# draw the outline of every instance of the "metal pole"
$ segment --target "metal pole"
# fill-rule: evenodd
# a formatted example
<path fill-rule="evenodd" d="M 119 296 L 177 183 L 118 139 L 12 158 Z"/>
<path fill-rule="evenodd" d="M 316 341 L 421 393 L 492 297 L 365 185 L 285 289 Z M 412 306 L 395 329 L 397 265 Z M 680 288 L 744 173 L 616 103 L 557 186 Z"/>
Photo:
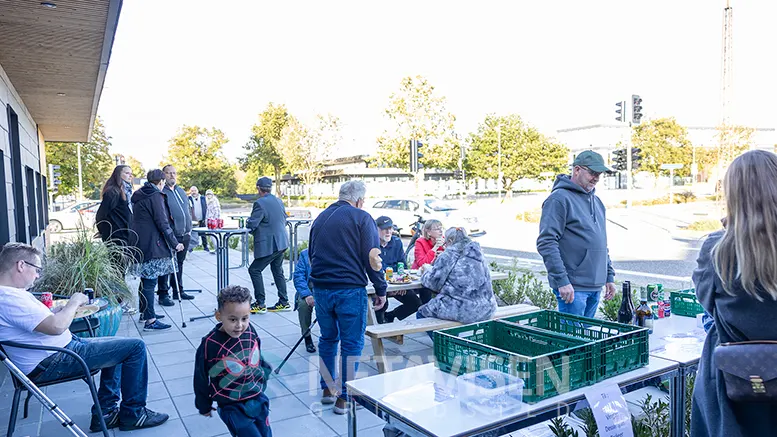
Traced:
<path fill-rule="evenodd" d="M 79 195 L 78 200 L 82 200 L 83 198 L 83 185 L 82 172 L 81 149 L 81 144 L 77 142 L 77 151 L 78 171 L 79 191 Z"/>
<path fill-rule="evenodd" d="M 673 187 L 674 183 L 673 174 L 674 169 L 670 169 L 670 176 L 669 195 L 669 205 L 673 204 Z"/>
<path fill-rule="evenodd" d="M 631 138 L 629 137 L 626 142 L 627 142 L 627 180 L 627 200 L 626 207 L 629 208 L 632 206 L 632 149 Z M 633 123 L 629 122 L 629 129 L 632 129 L 632 124 Z M 624 112 L 625 110 L 625 103 L 624 105 Z"/>
<path fill-rule="evenodd" d="M 501 200 L 502 183 L 502 179 L 501 156 L 501 125 L 497 125 L 498 143 L 498 178 L 497 176 L 498 188 L 499 197 Z"/>

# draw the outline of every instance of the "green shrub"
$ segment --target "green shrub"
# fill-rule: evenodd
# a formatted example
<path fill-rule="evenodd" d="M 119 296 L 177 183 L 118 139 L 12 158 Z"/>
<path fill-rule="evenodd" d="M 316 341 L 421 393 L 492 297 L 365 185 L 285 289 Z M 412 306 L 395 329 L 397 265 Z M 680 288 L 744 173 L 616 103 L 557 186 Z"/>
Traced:
<path fill-rule="evenodd" d="M 308 241 L 301 241 L 303 242 L 298 242 L 297 253 L 298 254 L 303 250 L 308 248 Z M 291 252 L 291 246 L 284 254 L 284 258 L 285 260 L 289 260 L 289 256 Z"/>
<path fill-rule="evenodd" d="M 517 221 L 521 221 L 529 223 L 539 223 L 541 218 L 542 213 L 542 209 L 534 209 L 536 210 L 524 211 L 517 214 L 515 218 Z"/>
<path fill-rule="evenodd" d="M 675 194 L 678 201 L 678 202 L 685 203 L 696 201 L 697 198 L 693 192 L 689 191 L 685 191 L 683 192 Z"/>
<path fill-rule="evenodd" d="M 495 295 L 506 305 L 512 305 L 524 303 L 526 299 L 526 273 L 519 277 L 517 270 L 517 260 L 514 260 L 511 268 L 505 268 L 499 265 L 495 262 L 491 262 L 490 266 L 493 271 L 504 272 L 508 273 L 508 279 L 493 281 L 493 290 Z"/>
<path fill-rule="evenodd" d="M 696 231 L 714 231 L 722 229 L 722 224 L 720 220 L 714 219 L 697 220 L 689 225 L 688 225 L 686 229 Z"/>

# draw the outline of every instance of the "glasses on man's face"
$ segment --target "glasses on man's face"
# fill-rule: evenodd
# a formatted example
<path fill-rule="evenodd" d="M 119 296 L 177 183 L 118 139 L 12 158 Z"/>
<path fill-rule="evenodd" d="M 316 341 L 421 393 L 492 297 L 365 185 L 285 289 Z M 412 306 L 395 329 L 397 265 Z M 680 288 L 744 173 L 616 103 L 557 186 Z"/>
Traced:
<path fill-rule="evenodd" d="M 42 272 L 42 267 L 36 265 L 32 263 L 25 261 L 23 261 L 23 263 L 32 267 L 35 269 L 36 273 L 40 275 Z"/>
<path fill-rule="evenodd" d="M 580 167 L 582 168 L 586 171 L 593 177 L 599 177 L 602 173 L 603 172 L 598 172 L 592 171 L 590 168 L 583 166 Z"/>

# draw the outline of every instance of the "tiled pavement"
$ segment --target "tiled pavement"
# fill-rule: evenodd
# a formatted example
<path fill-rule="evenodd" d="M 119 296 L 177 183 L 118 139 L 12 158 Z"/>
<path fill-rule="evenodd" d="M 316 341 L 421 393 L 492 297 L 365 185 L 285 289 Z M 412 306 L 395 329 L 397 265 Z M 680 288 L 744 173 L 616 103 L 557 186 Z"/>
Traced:
<path fill-rule="evenodd" d="M 130 432 L 111 430 L 116 437 L 126 436 L 205 437 L 229 435 L 222 421 L 215 415 L 211 418 L 200 416 L 194 407 L 192 381 L 194 354 L 202 336 L 211 330 L 215 323 L 213 318 L 189 322 L 188 317 L 212 313 L 216 303 L 216 282 L 215 257 L 203 252 L 192 252 L 187 258 L 184 268 L 186 289 L 200 288 L 204 291 L 193 300 L 183 302 L 183 312 L 188 327 L 181 328 L 180 307 L 155 307 L 167 315 L 164 321 L 175 325 L 170 330 L 159 332 L 143 332 L 137 316 L 125 316 L 117 336 L 142 337 L 148 346 L 149 363 L 148 408 L 167 413 L 172 417 L 166 424 L 152 429 Z M 302 344 L 268 387 L 271 411 L 270 418 L 274 436 L 282 437 L 327 437 L 347 434 L 346 417 L 333 414 L 330 407 L 319 404 L 317 354 L 308 354 Z M 283 359 L 301 335 L 296 311 L 251 316 L 262 339 L 263 355 L 275 367 Z M 85 383 L 77 381 L 46 388 L 47 395 L 64 409 L 65 413 L 87 433 L 92 401 Z M 72 435 L 33 398 L 30 403 L 30 416 L 23 420 L 21 409 L 14 436 L 40 436 L 51 437 Z M 396 369 L 428 362 L 433 356 L 431 340 L 423 333 L 407 337 L 402 346 L 386 341 L 386 355 L 393 355 L 392 367 Z M 13 389 L 9 374 L 2 370 L 0 385 L 0 436 L 6 433 Z M 365 410 L 358 410 L 359 435 L 365 437 L 382 436 L 383 421 Z M 377 374 L 376 366 L 370 355 L 373 350 L 367 338 L 358 377 Z M 253 290 L 246 268 L 230 270 L 230 283 L 245 286 Z M 268 268 L 264 275 L 268 305 L 275 304 L 277 297 Z M 240 258 L 238 251 L 231 251 L 230 258 L 233 263 Z M 294 294 L 293 284 L 287 282 L 290 299 Z M 138 286 L 135 281 L 130 284 L 132 290 Z M 288 265 L 284 263 L 284 270 L 288 275 Z M 316 325 L 314 335 L 319 332 Z"/>

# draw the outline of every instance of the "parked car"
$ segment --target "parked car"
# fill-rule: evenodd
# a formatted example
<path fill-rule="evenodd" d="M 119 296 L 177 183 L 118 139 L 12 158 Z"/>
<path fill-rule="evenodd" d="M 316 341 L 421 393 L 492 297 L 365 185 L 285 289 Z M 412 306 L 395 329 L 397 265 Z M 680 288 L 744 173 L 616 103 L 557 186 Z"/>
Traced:
<path fill-rule="evenodd" d="M 95 217 L 98 209 L 101 202 L 92 200 L 77 203 L 71 207 L 55 212 L 50 213 L 49 228 L 52 232 L 56 232 L 67 229 L 76 229 L 82 226 L 90 230 L 95 224 Z"/>
<path fill-rule="evenodd" d="M 470 234 L 485 234 L 485 230 L 481 226 L 476 216 L 439 199 L 430 198 L 423 201 L 421 206 L 416 200 L 407 198 L 385 198 L 368 201 L 366 210 L 375 218 L 385 215 L 391 218 L 396 226 L 400 228 L 400 235 L 412 235 L 411 227 L 417 221 L 416 214 L 421 216 L 425 219 L 436 219 L 441 221 L 445 227 L 462 227 Z"/>

